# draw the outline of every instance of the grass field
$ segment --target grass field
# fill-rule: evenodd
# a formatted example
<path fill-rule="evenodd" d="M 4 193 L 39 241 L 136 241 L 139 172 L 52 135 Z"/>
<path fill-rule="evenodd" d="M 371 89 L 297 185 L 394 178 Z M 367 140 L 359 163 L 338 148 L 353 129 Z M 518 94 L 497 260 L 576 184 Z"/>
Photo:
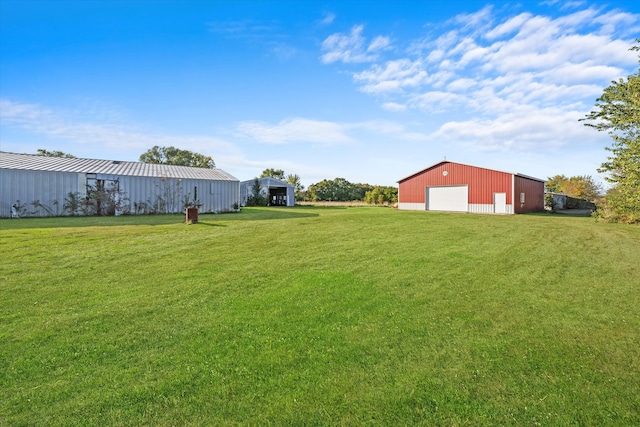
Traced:
<path fill-rule="evenodd" d="M 241 214 L 201 215 L 199 224 L 185 225 L 181 216 L 0 220 L 0 425 L 96 425 L 471 425 L 640 425 L 640 227 L 596 223 L 593 219 L 546 215 L 491 216 L 398 211 L 388 208 L 245 208 Z"/>

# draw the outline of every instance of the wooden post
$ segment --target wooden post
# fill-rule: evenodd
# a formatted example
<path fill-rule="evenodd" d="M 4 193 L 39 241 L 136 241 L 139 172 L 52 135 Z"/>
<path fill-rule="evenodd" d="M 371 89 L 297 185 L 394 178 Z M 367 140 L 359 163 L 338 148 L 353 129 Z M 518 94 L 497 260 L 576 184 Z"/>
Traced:
<path fill-rule="evenodd" d="M 198 222 L 198 210 L 197 206 L 192 208 L 186 208 L 186 223 L 190 223 L 194 224 Z"/>

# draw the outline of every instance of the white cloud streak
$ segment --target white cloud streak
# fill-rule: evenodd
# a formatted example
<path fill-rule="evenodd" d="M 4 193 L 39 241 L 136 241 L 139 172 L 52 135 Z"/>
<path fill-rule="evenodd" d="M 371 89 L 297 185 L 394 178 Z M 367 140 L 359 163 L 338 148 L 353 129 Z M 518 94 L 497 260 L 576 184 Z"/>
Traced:
<path fill-rule="evenodd" d="M 144 132 L 126 125 L 115 123 L 105 123 L 99 118 L 94 122 L 88 121 L 86 117 L 79 118 L 75 113 L 58 111 L 35 104 L 15 102 L 8 99 L 0 99 L 0 125 L 19 128 L 47 138 L 70 141 L 79 145 L 100 145 L 123 152 L 132 151 L 142 152 L 156 145 L 163 146 L 172 146 L 204 153 L 232 153 L 236 151 L 232 145 L 224 140 L 205 136 L 191 135 L 167 135 Z"/>
<path fill-rule="evenodd" d="M 426 140 L 427 136 L 407 129 L 404 125 L 389 121 L 372 121 L 348 123 L 341 123 L 326 121 L 321 121 L 302 118 L 290 118 L 275 124 L 253 121 L 239 123 L 236 127 L 236 136 L 251 139 L 258 142 L 269 144 L 313 144 L 327 147 L 344 144 L 355 144 L 362 140 L 354 135 L 370 134 L 375 135 L 391 135 L 394 139 L 407 141 Z M 405 106 L 390 104 L 386 108 L 397 111 L 402 110 Z"/>
<path fill-rule="evenodd" d="M 611 80 L 627 76 L 637 63 L 637 54 L 630 51 L 640 25 L 640 16 L 616 10 L 607 12 L 602 8 L 579 6 L 575 4 L 570 12 L 560 12 L 554 16 L 538 15 L 528 12 L 509 16 L 488 6 L 475 13 L 456 16 L 439 28 L 440 32 L 409 41 L 403 55 L 381 61 L 383 50 L 378 57 L 367 56 L 361 26 L 355 26 L 350 35 L 333 35 L 326 39 L 323 48 L 326 52 L 322 62 L 371 63 L 352 73 L 353 81 L 359 90 L 379 100 L 382 109 L 398 113 L 415 110 L 430 114 L 450 114 L 468 118 L 445 123 L 431 136 L 464 141 L 478 140 L 478 149 L 519 149 L 536 145 L 551 147 L 584 138 L 587 134 L 577 120 L 592 108 L 594 101 Z M 397 47 L 391 53 L 400 52 Z"/>
<path fill-rule="evenodd" d="M 472 119 L 465 121 L 445 122 L 432 136 L 442 140 L 454 142 L 474 150 L 487 151 L 493 150 L 510 151 L 522 151 L 535 150 L 541 147 L 560 147 L 572 140 L 587 140 L 592 134 L 592 130 L 586 128 L 578 122 L 579 118 L 583 117 L 583 113 L 576 111 L 566 111 L 556 108 L 549 108 L 524 111 L 515 111 L 498 117 L 494 119 Z M 563 129 L 561 134 L 552 135 L 549 130 Z"/>
<path fill-rule="evenodd" d="M 319 25 L 325 26 L 333 23 L 336 17 L 335 13 L 330 12 L 326 12 L 320 20 Z"/>
<path fill-rule="evenodd" d="M 312 143 L 324 145 L 331 145 L 352 142 L 352 140 L 347 134 L 344 125 L 334 122 L 313 120 L 301 118 L 291 118 L 282 121 L 275 125 L 257 121 L 250 121 L 239 123 L 236 128 L 237 135 L 241 136 L 265 143 L 272 144 L 301 143 Z"/>
<path fill-rule="evenodd" d="M 361 63 L 375 61 L 379 56 L 379 52 L 386 50 L 390 47 L 391 43 L 390 38 L 383 36 L 376 36 L 369 44 L 362 34 L 364 29 L 363 25 L 355 25 L 349 34 L 337 33 L 331 35 L 324 40 L 322 44 L 322 50 L 324 53 L 321 57 L 321 61 L 326 64 L 337 62 L 352 63 Z"/>

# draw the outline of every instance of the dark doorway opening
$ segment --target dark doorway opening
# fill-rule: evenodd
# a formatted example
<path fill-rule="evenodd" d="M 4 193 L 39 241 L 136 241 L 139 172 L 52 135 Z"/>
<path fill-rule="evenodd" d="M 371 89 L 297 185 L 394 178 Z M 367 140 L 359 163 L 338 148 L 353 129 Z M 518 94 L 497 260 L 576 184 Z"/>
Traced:
<path fill-rule="evenodd" d="M 268 206 L 287 206 L 287 191 L 286 187 L 274 187 L 269 189 L 269 195 Z"/>

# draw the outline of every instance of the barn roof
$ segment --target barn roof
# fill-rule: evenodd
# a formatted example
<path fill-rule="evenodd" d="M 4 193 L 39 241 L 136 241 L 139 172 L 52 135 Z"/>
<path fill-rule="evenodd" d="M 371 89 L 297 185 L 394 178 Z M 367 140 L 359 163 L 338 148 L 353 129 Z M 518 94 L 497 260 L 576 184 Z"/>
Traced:
<path fill-rule="evenodd" d="M 285 181 L 272 177 L 263 177 L 258 179 L 261 185 L 265 186 L 274 187 L 293 187 L 293 185 Z M 240 182 L 243 185 L 249 185 L 254 183 L 255 178 L 253 179 Z"/>
<path fill-rule="evenodd" d="M 482 169 L 491 170 L 508 174 L 518 176 L 536 181 L 542 182 L 546 182 L 546 180 L 533 177 L 524 174 L 498 170 L 487 168 L 455 162 L 449 161 L 440 161 L 426 168 L 416 172 L 406 177 L 401 179 L 396 182 L 400 183 L 408 179 L 427 171 L 428 170 L 433 168 L 442 164 L 449 163 L 461 165 L 476 168 Z"/>
<path fill-rule="evenodd" d="M 58 172 L 116 175 L 121 176 L 154 177 L 224 181 L 237 181 L 239 180 L 221 169 L 214 169 L 135 162 L 106 160 L 56 157 L 50 157 L 31 154 L 20 154 L 4 152 L 0 152 L 0 169 L 33 170 Z"/>

